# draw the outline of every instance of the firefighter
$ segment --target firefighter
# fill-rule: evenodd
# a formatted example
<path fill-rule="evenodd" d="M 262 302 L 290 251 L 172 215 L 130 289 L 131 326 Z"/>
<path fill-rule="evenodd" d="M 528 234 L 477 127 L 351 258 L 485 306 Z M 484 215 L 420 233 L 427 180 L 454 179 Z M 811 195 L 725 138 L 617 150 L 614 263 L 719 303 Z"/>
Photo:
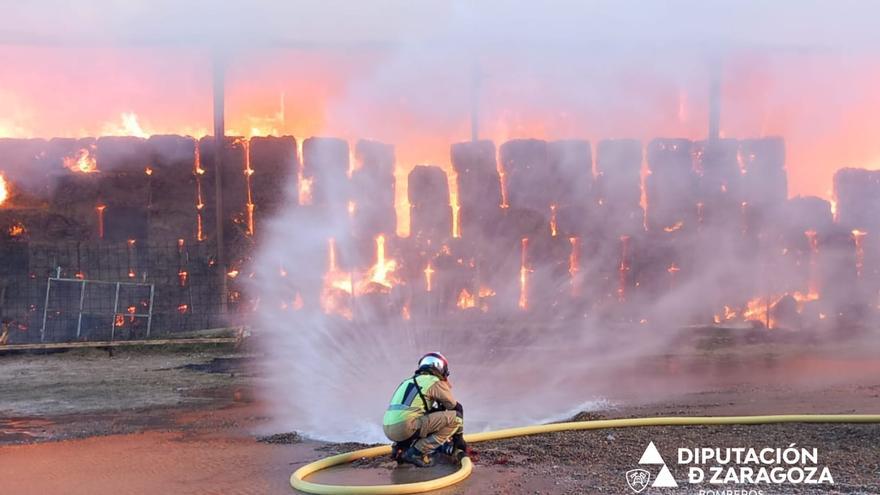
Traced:
<path fill-rule="evenodd" d="M 414 376 L 403 381 L 397 388 L 384 415 L 383 424 L 384 433 L 393 443 L 392 456 L 400 462 L 407 462 L 420 467 L 429 467 L 433 465 L 432 453 L 444 453 L 459 461 L 466 455 L 467 447 L 463 439 L 463 407 L 452 395 L 448 363 L 447 359 L 440 353 L 433 352 L 423 356 L 419 361 Z"/>

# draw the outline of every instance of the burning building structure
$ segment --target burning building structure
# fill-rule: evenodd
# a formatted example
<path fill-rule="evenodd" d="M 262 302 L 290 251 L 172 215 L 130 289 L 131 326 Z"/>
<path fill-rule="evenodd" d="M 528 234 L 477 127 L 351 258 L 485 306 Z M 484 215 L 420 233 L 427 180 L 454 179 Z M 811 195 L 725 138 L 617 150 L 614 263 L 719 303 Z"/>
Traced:
<path fill-rule="evenodd" d="M 409 236 L 396 235 L 394 146 L 373 141 L 357 141 L 352 155 L 345 139 L 305 138 L 300 154 L 295 137 L 225 138 L 220 171 L 215 165 L 214 140 L 172 136 L 66 140 L 1 139 L 0 152 L 4 160 L 0 213 L 3 318 L 18 325 L 17 340 L 35 340 L 48 324 L 73 308 L 47 308 L 46 278 L 151 283 L 153 325 L 169 328 L 202 328 L 245 316 L 263 304 L 277 304 L 289 311 L 317 311 L 351 319 L 477 318 L 514 312 L 537 318 L 573 318 L 594 315 L 637 323 L 653 317 L 643 309 L 707 273 L 724 274 L 723 286 L 694 295 L 675 323 L 801 327 L 842 318 L 858 319 L 875 310 L 880 286 L 880 255 L 870 233 L 877 229 L 878 173 L 859 169 L 841 169 L 833 180 L 837 214 L 832 215 L 830 202 L 816 198 L 787 198 L 784 143 L 781 139 L 691 141 L 683 139 L 656 139 L 644 145 L 636 140 L 600 140 L 594 149 L 587 141 L 512 140 L 497 147 L 490 141 L 455 143 L 449 149 L 458 198 L 453 203 L 446 169 L 428 165 L 415 167 L 408 176 Z M 249 263 L 257 251 L 264 223 L 284 208 L 299 209 L 304 223 L 291 229 L 327 222 L 343 225 L 344 235 L 329 236 L 319 245 L 325 264 L 298 263 L 295 256 L 279 261 L 278 276 L 292 281 L 276 301 L 253 301 L 242 281 L 255 278 Z M 120 330 L 143 331 L 127 313 L 140 314 L 142 301 L 115 307 Z M 223 243 L 229 263 L 222 269 L 216 260 L 217 243 Z M 725 255 L 705 250 L 715 244 Z"/>

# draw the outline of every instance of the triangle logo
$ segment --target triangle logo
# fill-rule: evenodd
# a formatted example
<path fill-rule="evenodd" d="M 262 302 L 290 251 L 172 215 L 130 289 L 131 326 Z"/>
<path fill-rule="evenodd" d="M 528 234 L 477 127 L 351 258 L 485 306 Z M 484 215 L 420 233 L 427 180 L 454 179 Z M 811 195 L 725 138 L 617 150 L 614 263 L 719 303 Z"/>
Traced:
<path fill-rule="evenodd" d="M 657 488 L 677 488 L 678 485 L 671 473 L 665 464 L 664 464 L 660 472 L 654 481 L 651 486 Z"/>
<path fill-rule="evenodd" d="M 659 465 L 661 464 L 665 466 L 665 463 L 656 447 L 651 441 L 638 462 L 640 465 L 645 464 L 655 464 Z"/>

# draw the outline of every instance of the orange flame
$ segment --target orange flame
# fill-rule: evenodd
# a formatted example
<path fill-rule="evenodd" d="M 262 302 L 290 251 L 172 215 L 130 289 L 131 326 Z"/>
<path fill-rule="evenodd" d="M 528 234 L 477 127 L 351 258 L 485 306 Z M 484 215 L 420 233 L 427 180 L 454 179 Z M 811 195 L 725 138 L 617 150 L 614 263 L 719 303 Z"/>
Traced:
<path fill-rule="evenodd" d="M 856 252 L 856 261 L 857 275 L 860 279 L 863 273 L 864 261 L 864 252 L 863 239 L 867 234 L 867 232 L 855 229 L 851 233 L 855 244 Z"/>
<path fill-rule="evenodd" d="M 253 175 L 254 171 L 251 166 L 250 139 L 240 139 L 239 142 L 243 148 L 244 158 L 244 170 L 247 198 L 246 206 L 247 216 L 247 235 L 253 236 L 255 231 L 254 220 L 254 213 L 255 205 L 253 201 L 251 182 L 251 176 Z"/>
<path fill-rule="evenodd" d="M 94 155 L 92 154 L 93 146 L 92 149 L 88 148 L 80 148 L 74 155 L 63 157 L 63 163 L 64 167 L 73 172 L 86 173 L 94 173 L 99 172 Z"/>
<path fill-rule="evenodd" d="M 9 237 L 17 237 L 23 235 L 26 231 L 24 225 L 19 222 L 16 222 L 9 227 L 8 232 Z"/>
<path fill-rule="evenodd" d="M 435 271 L 432 267 L 430 261 L 429 261 L 424 271 L 426 284 L 426 291 L 431 293 L 432 289 L 432 278 Z"/>
<path fill-rule="evenodd" d="M 551 213 L 550 220 L 550 224 L 551 236 L 556 237 L 557 235 L 557 204 L 551 204 L 550 207 Z"/>
<path fill-rule="evenodd" d="M 367 275 L 368 282 L 378 284 L 390 289 L 394 283 L 398 281 L 396 277 L 392 274 L 396 268 L 396 260 L 386 260 L 385 247 L 385 236 L 381 234 L 376 237 L 376 263 L 370 269 Z M 362 291 L 366 288 L 362 286 Z"/>
<path fill-rule="evenodd" d="M 8 199 L 9 195 L 9 187 L 6 180 L 4 175 L 0 173 L 0 206 Z"/>
<path fill-rule="evenodd" d="M 569 266 L 570 282 L 573 296 L 577 294 L 577 276 L 580 269 L 579 263 L 580 261 L 580 255 L 579 248 L 580 240 L 576 237 L 569 237 L 569 241 L 571 245 L 571 250 L 569 256 Z"/>
<path fill-rule="evenodd" d="M 519 308 L 524 310 L 528 308 L 528 284 L 527 286 L 529 269 L 527 265 L 527 258 L 528 238 L 523 238 L 521 241 L 521 257 L 520 280 L 520 294 L 518 304 Z"/>
<path fill-rule="evenodd" d="M 620 260 L 618 270 L 619 279 L 618 290 L 618 299 L 621 303 L 626 300 L 626 284 L 627 274 L 630 270 L 629 261 L 629 245 L 630 237 L 625 235 L 620 237 L 621 245 L 621 249 Z"/>
<path fill-rule="evenodd" d="M 336 243 L 334 238 L 328 238 L 328 269 L 324 279 L 324 286 L 322 292 L 321 305 L 326 314 L 336 313 L 348 319 L 353 317 L 352 311 L 344 296 L 351 296 L 353 293 L 353 286 L 351 273 L 340 271 L 337 266 L 337 262 Z"/>
<path fill-rule="evenodd" d="M 104 238 L 104 213 L 107 205 L 97 205 L 96 209 L 98 217 L 98 230 L 99 238 L 102 239 Z"/>
<path fill-rule="evenodd" d="M 682 222 L 681 220 L 670 226 L 664 227 L 664 231 L 668 233 L 670 232 L 674 232 L 680 230 L 683 226 L 683 220 Z"/>
<path fill-rule="evenodd" d="M 457 308 L 462 309 L 474 308 L 476 305 L 476 298 L 464 287 L 459 294 L 457 302 Z"/>

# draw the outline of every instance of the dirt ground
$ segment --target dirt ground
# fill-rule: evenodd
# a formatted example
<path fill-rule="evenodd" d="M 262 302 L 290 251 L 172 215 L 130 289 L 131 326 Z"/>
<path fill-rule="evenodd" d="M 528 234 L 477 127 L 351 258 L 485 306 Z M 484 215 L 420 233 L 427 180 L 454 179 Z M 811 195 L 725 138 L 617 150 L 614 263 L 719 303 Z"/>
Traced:
<path fill-rule="evenodd" d="M 179 351 L 135 350 L 114 352 L 82 351 L 47 354 L 0 355 L 0 486 L 0 494 L 209 494 L 292 493 L 287 481 L 292 470 L 320 457 L 358 447 L 354 445 L 325 444 L 270 430 L 270 417 L 253 392 L 258 376 L 250 365 L 257 356 L 221 347 Z M 471 493 L 509 494 L 630 493 L 623 474 L 635 468 L 649 441 L 654 441 L 676 480 L 686 480 L 687 472 L 675 464 L 676 449 L 690 447 L 817 447 L 820 465 L 829 466 L 835 486 L 757 486 L 765 493 L 880 493 L 880 425 L 797 425 L 660 427 L 568 432 L 473 445 L 478 454 L 474 474 L 460 485 L 437 492 L 448 495 Z M 772 373 L 732 373 L 701 393 L 682 391 L 673 396 L 613 397 L 607 410 L 590 412 L 579 419 L 649 416 L 786 413 L 880 413 L 880 357 L 858 352 L 835 361 L 821 360 L 816 352 L 777 351 Z M 449 464 L 421 471 L 379 459 L 318 473 L 314 481 L 362 484 L 401 482 L 431 478 L 453 470 Z M 648 489 L 641 493 L 694 493 L 719 486 L 682 484 L 680 489 Z M 665 364 L 672 372 L 702 368 L 703 356 L 692 361 Z M 793 387 L 775 378 L 783 368 L 811 386 Z"/>

